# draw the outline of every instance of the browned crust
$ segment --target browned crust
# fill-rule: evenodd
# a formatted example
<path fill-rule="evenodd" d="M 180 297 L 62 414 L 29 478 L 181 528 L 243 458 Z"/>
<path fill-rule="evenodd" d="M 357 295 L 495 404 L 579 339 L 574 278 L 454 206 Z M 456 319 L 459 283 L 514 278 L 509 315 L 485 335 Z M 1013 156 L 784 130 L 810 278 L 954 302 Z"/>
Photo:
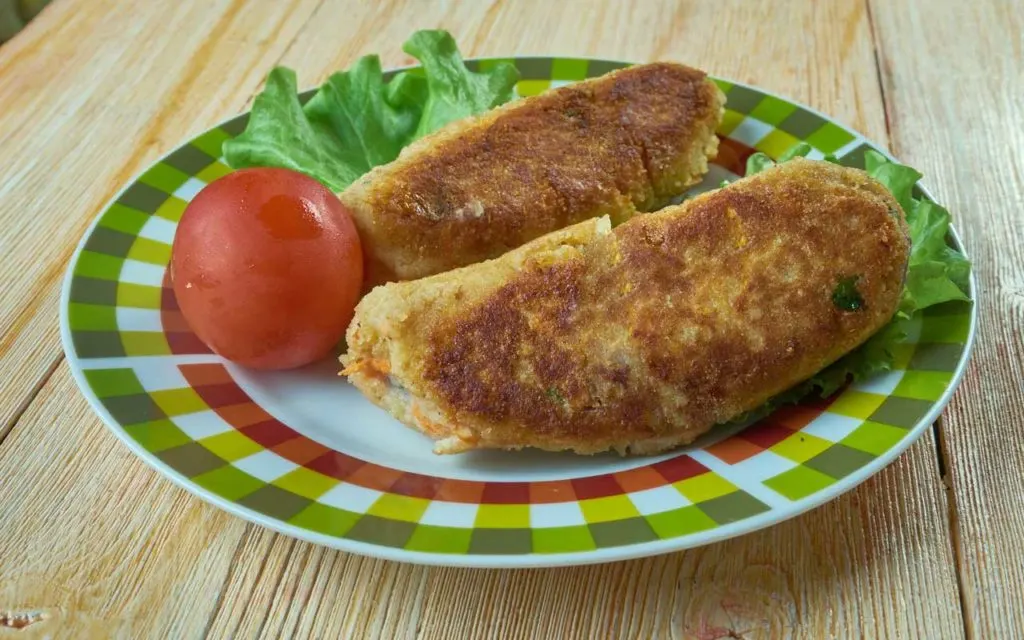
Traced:
<path fill-rule="evenodd" d="M 397 161 L 372 171 L 341 195 L 352 210 L 364 245 L 368 287 L 387 281 L 422 277 L 494 257 L 550 231 L 605 213 L 617 222 L 660 206 L 700 180 L 718 147 L 714 131 L 720 121 L 724 96 L 703 72 L 677 64 L 659 63 L 636 66 L 515 102 L 483 115 L 455 123 L 407 148 Z"/>
<path fill-rule="evenodd" d="M 374 355 L 391 363 L 390 378 L 368 394 L 378 401 L 390 394 L 393 414 L 443 440 L 445 452 L 478 447 L 569 449 L 589 453 L 610 449 L 646 453 L 689 441 L 715 424 L 735 417 L 820 370 L 865 340 L 889 320 L 898 305 L 909 252 L 907 229 L 897 203 L 885 188 L 860 171 L 810 161 L 796 160 L 659 213 L 637 218 L 580 246 L 520 250 L 517 264 L 505 258 L 421 281 L 378 288 L 361 304 L 349 335 L 349 363 Z M 838 281 L 858 275 L 857 288 L 866 305 L 859 311 L 841 311 L 832 300 Z M 429 418 L 430 430 L 402 413 L 411 405 Z M 349 378 L 366 392 L 365 375 Z"/>

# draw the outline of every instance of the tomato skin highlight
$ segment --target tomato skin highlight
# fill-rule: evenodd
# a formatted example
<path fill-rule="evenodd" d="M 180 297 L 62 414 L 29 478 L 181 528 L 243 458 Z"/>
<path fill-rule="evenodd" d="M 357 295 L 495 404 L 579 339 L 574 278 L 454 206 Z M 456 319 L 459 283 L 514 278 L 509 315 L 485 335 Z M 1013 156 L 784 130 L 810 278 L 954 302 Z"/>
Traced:
<path fill-rule="evenodd" d="M 340 342 L 353 315 L 363 282 L 363 257 L 358 235 L 348 210 L 333 193 L 313 178 L 285 169 L 261 168 L 238 170 L 207 185 L 189 203 L 179 223 L 174 240 L 170 268 L 174 291 L 183 315 L 194 332 L 214 352 L 234 362 L 254 369 L 287 369 L 302 366 L 327 355 Z"/>

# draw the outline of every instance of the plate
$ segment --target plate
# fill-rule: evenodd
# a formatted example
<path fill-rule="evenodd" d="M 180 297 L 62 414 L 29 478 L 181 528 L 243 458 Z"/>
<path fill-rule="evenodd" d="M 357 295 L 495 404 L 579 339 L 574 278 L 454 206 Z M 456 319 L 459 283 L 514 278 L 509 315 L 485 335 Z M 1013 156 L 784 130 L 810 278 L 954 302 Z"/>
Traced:
<path fill-rule="evenodd" d="M 409 562 L 460 566 L 523 567 L 603 562 L 679 550 L 746 533 L 792 517 L 849 490 L 888 464 L 930 426 L 948 401 L 963 372 L 976 330 L 974 305 L 949 304 L 930 309 L 913 328 L 911 339 L 898 351 L 895 371 L 846 388 L 828 400 L 814 399 L 780 411 L 746 428 L 716 429 L 688 448 L 649 458 L 490 451 L 435 457 L 429 439 L 399 424 L 338 377 L 333 359 L 292 372 L 256 373 L 235 366 L 210 353 L 188 329 L 165 278 L 175 227 L 188 201 L 207 183 L 229 172 L 220 155 L 221 143 L 245 129 L 245 114 L 202 133 L 149 168 L 121 192 L 88 229 L 69 266 L 61 298 L 62 339 L 70 368 L 83 394 L 110 429 L 148 464 L 188 491 L 236 515 L 294 537 L 356 553 Z M 718 80 L 728 98 L 718 158 L 700 189 L 712 188 L 742 172 L 746 158 L 757 149 L 775 157 L 802 140 L 813 146 L 812 158 L 835 153 L 845 164 L 861 166 L 869 141 L 815 111 L 750 86 Z M 513 59 L 522 75 L 516 91 L 525 96 L 622 67 L 627 63 L 602 60 L 535 57 Z M 469 63 L 484 69 L 498 61 L 486 58 Z"/>

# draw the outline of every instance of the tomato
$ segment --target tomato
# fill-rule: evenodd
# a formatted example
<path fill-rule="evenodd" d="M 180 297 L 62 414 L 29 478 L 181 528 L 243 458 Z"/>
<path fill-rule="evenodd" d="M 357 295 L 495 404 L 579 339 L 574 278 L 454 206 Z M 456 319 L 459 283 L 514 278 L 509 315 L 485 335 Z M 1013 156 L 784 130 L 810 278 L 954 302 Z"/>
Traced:
<path fill-rule="evenodd" d="M 197 336 L 216 353 L 239 364 L 258 369 L 286 369 L 305 365 L 324 356 L 341 341 L 361 291 L 363 272 L 362 248 L 350 213 L 333 193 L 313 178 L 285 169 L 259 168 L 236 171 L 208 184 L 189 204 L 179 223 L 173 243 L 170 270 L 174 291 L 183 315 Z"/>

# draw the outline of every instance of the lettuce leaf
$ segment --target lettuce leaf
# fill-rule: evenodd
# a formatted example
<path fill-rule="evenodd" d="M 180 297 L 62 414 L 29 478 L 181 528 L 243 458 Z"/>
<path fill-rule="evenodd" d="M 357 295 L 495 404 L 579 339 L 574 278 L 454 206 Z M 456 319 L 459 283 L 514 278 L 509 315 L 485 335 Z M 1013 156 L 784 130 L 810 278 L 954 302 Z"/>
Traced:
<path fill-rule="evenodd" d="M 965 256 L 947 243 L 950 226 L 950 214 L 946 209 L 915 194 L 915 188 L 923 174 L 910 167 L 893 162 L 876 151 L 868 150 L 865 155 L 866 172 L 887 187 L 904 210 L 910 231 L 911 251 L 906 279 L 899 309 L 891 321 L 859 347 L 805 381 L 778 395 L 762 406 L 732 421 L 736 423 L 754 420 L 766 416 L 780 406 L 795 403 L 813 393 L 827 398 L 848 382 L 860 381 L 891 369 L 894 361 L 894 348 L 907 339 L 907 326 L 916 314 L 931 306 L 952 301 L 969 301 L 968 290 L 971 265 Z M 747 160 L 747 176 L 752 175 L 777 164 L 763 153 L 755 153 Z M 801 143 L 780 156 L 780 162 L 808 154 L 812 147 Z M 824 161 L 839 162 L 835 157 L 826 157 Z"/>
<path fill-rule="evenodd" d="M 508 101 L 520 76 L 513 64 L 501 63 L 488 72 L 482 73 L 471 72 L 467 69 L 451 35 L 445 31 L 433 30 L 415 32 L 403 46 L 403 50 L 420 61 L 426 78 L 427 92 L 422 114 L 412 139 L 417 139 L 435 131 L 449 123 L 472 115 L 485 112 Z"/>
<path fill-rule="evenodd" d="M 379 59 L 375 54 L 360 58 L 350 69 L 331 75 L 304 106 L 299 99 L 295 72 L 281 66 L 270 72 L 264 90 L 256 97 L 246 129 L 240 135 L 224 143 L 222 151 L 231 168 L 258 167 L 282 167 L 313 176 L 334 191 L 341 191 L 374 167 L 394 160 L 405 146 L 455 120 L 488 110 L 510 100 L 519 75 L 513 64 L 501 63 L 482 73 L 467 69 L 452 37 L 445 31 L 418 31 L 402 47 L 421 62 L 422 70 L 401 72 L 385 83 Z"/>

